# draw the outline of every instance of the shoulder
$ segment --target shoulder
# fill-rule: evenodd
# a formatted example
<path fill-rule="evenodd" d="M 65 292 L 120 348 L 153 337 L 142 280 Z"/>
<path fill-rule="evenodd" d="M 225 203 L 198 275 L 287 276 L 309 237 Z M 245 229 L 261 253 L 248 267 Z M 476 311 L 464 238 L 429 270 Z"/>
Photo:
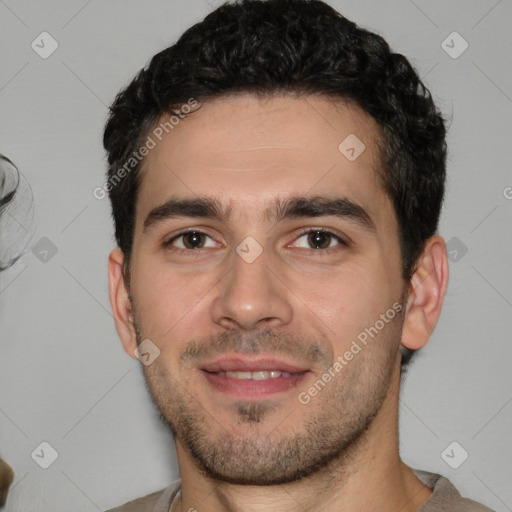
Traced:
<path fill-rule="evenodd" d="M 162 490 L 140 498 L 131 501 L 113 509 L 108 510 L 107 512 L 136 512 L 134 511 L 143 512 L 152 512 L 153 509 L 164 491 Z"/>
<path fill-rule="evenodd" d="M 180 479 L 179 481 L 174 482 L 168 487 L 164 489 L 146 496 L 136 499 L 118 507 L 109 510 L 106 512 L 168 512 L 171 503 L 174 497 L 180 488 L 181 484 Z"/>
<path fill-rule="evenodd" d="M 457 512 L 493 512 L 491 509 L 473 500 L 463 497 L 447 478 L 437 474 L 419 470 L 413 470 L 417 477 L 426 485 L 432 489 L 432 494 L 423 505 L 419 508 L 417 512 L 438 512 L 442 511 Z"/>

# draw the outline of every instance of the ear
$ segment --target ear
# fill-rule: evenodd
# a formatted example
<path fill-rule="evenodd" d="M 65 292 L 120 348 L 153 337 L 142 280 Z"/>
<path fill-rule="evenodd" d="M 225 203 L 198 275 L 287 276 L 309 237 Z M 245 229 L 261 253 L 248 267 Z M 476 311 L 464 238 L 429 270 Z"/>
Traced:
<path fill-rule="evenodd" d="M 132 357 L 136 358 L 134 352 L 137 346 L 132 306 L 129 296 L 129 292 L 124 277 L 123 273 L 124 253 L 119 249 L 115 249 L 109 254 L 108 268 L 109 290 L 109 296 L 114 318 L 115 326 L 122 343 L 125 352 Z"/>
<path fill-rule="evenodd" d="M 417 265 L 409 285 L 409 292 L 402 334 L 402 346 L 414 350 L 422 348 L 427 342 L 439 319 L 448 282 L 448 265 L 446 245 L 442 237 L 437 234 L 427 240 L 422 254 L 418 260 Z"/>

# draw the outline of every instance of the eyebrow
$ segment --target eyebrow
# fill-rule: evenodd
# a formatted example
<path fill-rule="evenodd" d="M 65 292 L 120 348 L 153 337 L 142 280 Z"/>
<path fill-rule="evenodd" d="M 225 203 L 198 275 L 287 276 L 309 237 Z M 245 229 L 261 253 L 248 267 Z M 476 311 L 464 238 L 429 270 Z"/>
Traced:
<path fill-rule="evenodd" d="M 327 216 L 332 216 L 353 222 L 368 231 L 375 232 L 376 228 L 372 218 L 362 206 L 344 197 L 335 197 L 313 196 L 304 197 L 277 198 L 271 206 L 265 210 L 265 216 L 267 220 L 277 223 L 287 219 L 308 218 Z M 205 218 L 217 220 L 224 223 L 231 219 L 232 213 L 232 207 L 222 203 L 219 199 L 210 197 L 198 197 L 193 199 L 181 198 L 172 198 L 151 210 L 144 221 L 143 232 L 165 220 L 184 217 L 191 218 Z"/>

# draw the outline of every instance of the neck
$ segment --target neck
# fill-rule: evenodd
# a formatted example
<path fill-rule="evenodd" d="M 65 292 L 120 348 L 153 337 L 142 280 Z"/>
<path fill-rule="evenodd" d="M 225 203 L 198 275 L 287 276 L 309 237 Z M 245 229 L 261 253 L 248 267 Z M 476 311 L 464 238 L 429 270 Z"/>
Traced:
<path fill-rule="evenodd" d="M 344 452 L 326 466 L 309 476 L 288 484 L 267 486 L 244 486 L 215 480 L 199 470 L 180 441 L 176 438 L 176 446 L 182 485 L 180 501 L 176 510 L 180 512 L 203 509 L 218 512 L 250 511 L 255 512 L 283 511 L 300 512 L 307 510 L 312 512 L 379 511 L 415 512 L 428 498 L 432 491 L 420 482 L 411 469 L 400 460 L 398 449 L 398 400 L 400 373 L 398 367 L 383 405 L 365 433 Z"/>

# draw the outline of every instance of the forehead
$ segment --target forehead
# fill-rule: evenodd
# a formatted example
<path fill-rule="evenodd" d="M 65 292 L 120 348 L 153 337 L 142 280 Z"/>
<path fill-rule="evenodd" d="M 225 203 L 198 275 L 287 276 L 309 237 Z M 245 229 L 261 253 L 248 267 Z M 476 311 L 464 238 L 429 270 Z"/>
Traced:
<path fill-rule="evenodd" d="M 241 94 L 207 101 L 177 124 L 156 138 L 153 131 L 149 134 L 156 143 L 143 162 L 141 184 L 138 196 L 137 217 L 143 216 L 154 206 L 167 200 L 170 196 L 177 197 L 211 196 L 223 198 L 231 205 L 253 206 L 262 212 L 276 197 L 313 195 L 317 196 L 342 195 L 360 203 L 365 203 L 369 209 L 382 207 L 387 200 L 378 177 L 380 162 L 376 144 L 380 134 L 375 121 L 358 107 L 347 102 L 315 95 L 300 97 L 284 95 L 261 98 L 248 94 Z M 163 115 L 159 121 L 161 127 L 170 116 Z"/>

